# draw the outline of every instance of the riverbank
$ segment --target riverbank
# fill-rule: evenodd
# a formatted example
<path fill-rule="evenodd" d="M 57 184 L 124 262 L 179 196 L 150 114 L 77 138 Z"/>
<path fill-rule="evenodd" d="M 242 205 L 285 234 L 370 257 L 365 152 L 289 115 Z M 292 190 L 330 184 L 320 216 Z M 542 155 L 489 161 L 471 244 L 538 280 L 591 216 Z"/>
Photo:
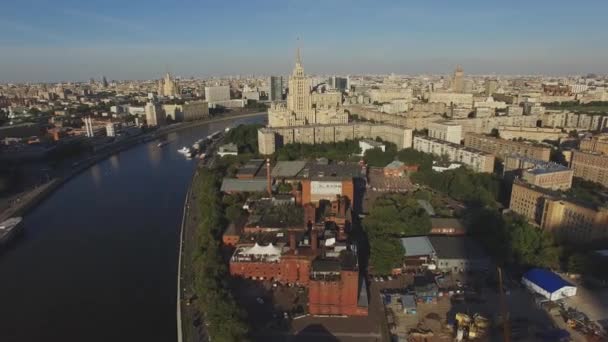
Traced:
<path fill-rule="evenodd" d="M 226 121 L 258 116 L 265 114 L 267 112 L 255 112 L 228 116 L 224 116 L 205 120 L 173 125 L 150 133 L 141 135 L 125 140 L 114 146 L 112 146 L 81 162 L 70 170 L 65 174 L 55 178 L 44 184 L 26 193 L 22 194 L 14 204 L 0 213 L 0 222 L 15 216 L 24 216 L 29 211 L 34 208 L 66 182 L 101 161 L 117 153 L 121 152 L 145 142 L 157 139 L 170 133 L 218 122 Z"/>

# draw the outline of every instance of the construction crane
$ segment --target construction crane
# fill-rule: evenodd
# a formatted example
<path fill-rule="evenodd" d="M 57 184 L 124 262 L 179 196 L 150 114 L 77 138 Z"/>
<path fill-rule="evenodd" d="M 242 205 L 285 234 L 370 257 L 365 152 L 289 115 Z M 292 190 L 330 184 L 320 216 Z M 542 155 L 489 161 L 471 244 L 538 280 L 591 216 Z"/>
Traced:
<path fill-rule="evenodd" d="M 499 290 L 501 306 L 501 312 L 503 324 L 503 333 L 505 342 L 511 342 L 510 335 L 511 331 L 510 330 L 510 320 L 508 314 L 503 286 L 503 282 L 502 271 L 501 267 L 497 267 L 499 280 Z"/>

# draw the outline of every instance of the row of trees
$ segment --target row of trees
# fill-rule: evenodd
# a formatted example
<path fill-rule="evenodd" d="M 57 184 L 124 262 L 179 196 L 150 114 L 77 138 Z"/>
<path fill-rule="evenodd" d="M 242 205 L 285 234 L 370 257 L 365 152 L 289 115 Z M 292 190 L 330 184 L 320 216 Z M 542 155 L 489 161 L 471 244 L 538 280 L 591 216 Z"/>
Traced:
<path fill-rule="evenodd" d="M 560 258 L 562 254 L 562 250 L 556 243 L 553 236 L 548 232 L 531 225 L 526 219 L 517 214 L 502 215 L 497 210 L 486 207 L 473 207 L 468 209 L 465 217 L 465 221 L 470 230 L 471 234 L 479 240 L 490 254 L 500 263 L 524 267 L 544 267 L 556 269 L 560 267 Z"/>
<path fill-rule="evenodd" d="M 240 125 L 230 130 L 226 136 L 224 140 L 228 143 L 232 143 L 236 144 L 239 150 L 239 153 L 243 153 L 258 154 L 258 129 L 264 126 L 260 124 L 250 124 L 248 125 Z"/>
<path fill-rule="evenodd" d="M 476 205 L 496 207 L 496 201 L 500 199 L 501 191 L 501 180 L 494 175 L 486 173 L 476 173 L 466 168 L 462 167 L 457 169 L 440 172 L 429 170 L 418 172 L 412 175 L 412 180 L 417 183 L 426 185 L 433 189 L 446 194 L 457 200 L 465 202 L 469 205 Z"/>
<path fill-rule="evenodd" d="M 421 235 L 426 234 L 430 231 L 431 225 L 430 218 L 424 209 L 422 209 L 412 194 L 388 194 L 375 201 L 367 216 L 362 222 L 364 230 L 367 235 L 370 248 L 370 264 L 375 273 L 382 274 L 390 273 L 393 268 L 400 267 L 404 256 L 404 251 L 398 237 L 402 236 Z"/>
<path fill-rule="evenodd" d="M 197 248 L 193 251 L 192 262 L 195 268 L 194 287 L 200 308 L 205 314 L 205 320 L 209 334 L 212 340 L 221 341 L 243 341 L 248 331 L 243 311 L 238 306 L 228 288 L 227 278 L 228 274 L 227 268 L 220 255 L 220 239 L 225 220 L 223 216 L 224 209 L 219 196 L 219 178 L 212 170 L 200 169 L 195 179 L 192 189 L 196 196 L 199 221 L 195 236 Z"/>
<path fill-rule="evenodd" d="M 344 161 L 352 159 L 359 159 L 355 155 L 361 152 L 357 141 L 353 140 L 345 140 L 345 141 L 333 143 L 308 144 L 298 143 L 285 145 L 276 151 L 274 157 L 279 161 L 285 161 L 302 159 L 319 158 L 324 157 L 331 160 L 337 160 Z"/>

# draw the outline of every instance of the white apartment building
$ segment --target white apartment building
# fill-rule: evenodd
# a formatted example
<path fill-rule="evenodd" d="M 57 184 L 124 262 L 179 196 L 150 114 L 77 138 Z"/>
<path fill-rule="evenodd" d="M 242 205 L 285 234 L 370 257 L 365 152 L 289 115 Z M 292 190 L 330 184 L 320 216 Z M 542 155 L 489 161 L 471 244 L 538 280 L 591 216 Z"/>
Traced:
<path fill-rule="evenodd" d="M 428 129 L 428 136 L 432 138 L 450 142 L 456 144 L 460 144 L 462 139 L 462 126 L 456 122 L 448 121 L 437 121 L 429 124 Z"/>
<path fill-rule="evenodd" d="M 230 87 L 228 86 L 208 86 L 210 87 L 205 87 L 205 98 L 207 102 L 212 102 L 225 101 L 230 100 Z"/>
<path fill-rule="evenodd" d="M 452 143 L 432 138 L 420 136 L 415 136 L 413 139 L 413 148 L 418 151 L 433 154 L 439 156 L 446 156 L 450 162 L 456 162 L 461 163 L 469 167 L 476 172 L 484 172 L 491 173 L 494 169 L 494 156 L 490 154 Z"/>

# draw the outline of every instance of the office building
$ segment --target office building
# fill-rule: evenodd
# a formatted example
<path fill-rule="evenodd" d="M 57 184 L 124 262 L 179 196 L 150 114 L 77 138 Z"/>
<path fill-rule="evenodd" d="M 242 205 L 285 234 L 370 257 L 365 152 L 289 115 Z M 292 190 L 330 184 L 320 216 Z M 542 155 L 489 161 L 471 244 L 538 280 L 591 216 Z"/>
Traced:
<path fill-rule="evenodd" d="M 450 142 L 456 144 L 460 144 L 462 139 L 462 126 L 456 122 L 448 121 L 444 121 L 431 122 L 428 127 L 428 136 L 432 138 Z"/>
<path fill-rule="evenodd" d="M 491 154 L 476 150 L 460 145 L 445 141 L 439 140 L 434 138 L 419 136 L 415 136 L 413 139 L 413 148 L 418 151 L 433 154 L 439 156 L 447 156 L 448 160 L 452 162 L 461 163 L 467 166 L 476 172 L 484 172 L 491 173 L 494 169 L 494 158 Z"/>
<path fill-rule="evenodd" d="M 211 103 L 230 100 L 230 86 L 208 86 L 203 89 L 205 89 L 205 98 L 207 102 Z"/>
<path fill-rule="evenodd" d="M 473 133 L 466 133 L 464 139 L 464 145 L 478 150 L 493 154 L 494 156 L 502 159 L 506 156 L 512 154 L 517 154 L 545 161 L 549 161 L 551 148 L 540 144 L 527 141 L 514 141 L 497 138 L 486 135 Z"/>
<path fill-rule="evenodd" d="M 572 152 L 571 167 L 574 171 L 574 176 L 582 178 L 586 180 L 601 184 L 605 187 L 608 187 L 608 155 L 604 155 L 599 153 L 586 152 L 573 150 Z"/>
<path fill-rule="evenodd" d="M 270 79 L 270 89 L 269 100 L 272 101 L 282 101 L 283 99 L 283 77 L 281 76 L 271 76 Z"/>
<path fill-rule="evenodd" d="M 608 209 L 578 202 L 566 198 L 563 194 L 529 184 L 522 180 L 516 179 L 513 184 L 509 209 L 523 216 L 542 229 L 552 232 L 559 241 L 573 243 L 586 243 L 608 239 Z"/>

